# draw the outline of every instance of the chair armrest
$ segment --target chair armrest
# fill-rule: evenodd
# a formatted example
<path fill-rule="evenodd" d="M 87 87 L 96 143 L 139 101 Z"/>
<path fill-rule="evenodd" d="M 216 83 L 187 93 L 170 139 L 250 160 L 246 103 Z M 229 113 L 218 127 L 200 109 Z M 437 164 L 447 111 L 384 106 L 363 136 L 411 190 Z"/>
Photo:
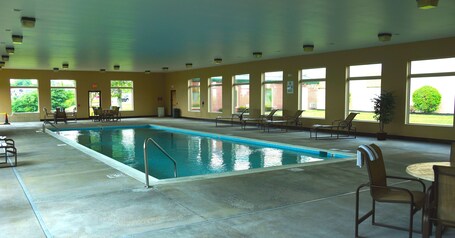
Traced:
<path fill-rule="evenodd" d="M 412 193 L 409 189 L 397 187 L 391 186 L 382 186 L 374 185 L 370 185 L 370 187 L 380 188 L 394 190 L 406 192 L 410 197 L 411 199 L 411 204 L 414 204 L 414 197 Z"/>
<path fill-rule="evenodd" d="M 407 180 L 417 182 L 421 184 L 423 188 L 422 192 L 423 190 L 424 194 L 426 191 L 426 187 L 424 183 L 420 180 L 415 178 L 404 177 L 398 176 L 386 176 L 386 178 L 397 179 L 403 180 Z"/>

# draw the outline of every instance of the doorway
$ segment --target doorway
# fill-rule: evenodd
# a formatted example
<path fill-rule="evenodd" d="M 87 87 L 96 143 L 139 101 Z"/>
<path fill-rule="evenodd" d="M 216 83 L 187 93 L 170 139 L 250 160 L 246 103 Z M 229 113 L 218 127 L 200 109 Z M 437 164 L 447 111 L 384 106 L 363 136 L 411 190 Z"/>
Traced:
<path fill-rule="evenodd" d="M 171 90 L 170 93 L 171 91 L 170 100 L 170 106 L 171 104 L 170 111 L 171 115 L 174 116 L 174 110 L 178 105 L 178 103 L 176 97 L 176 90 Z"/>
<path fill-rule="evenodd" d="M 88 101 L 89 105 L 88 106 L 89 113 L 89 117 L 93 117 L 94 115 L 93 107 L 101 107 L 101 91 L 89 91 L 88 96 Z"/>

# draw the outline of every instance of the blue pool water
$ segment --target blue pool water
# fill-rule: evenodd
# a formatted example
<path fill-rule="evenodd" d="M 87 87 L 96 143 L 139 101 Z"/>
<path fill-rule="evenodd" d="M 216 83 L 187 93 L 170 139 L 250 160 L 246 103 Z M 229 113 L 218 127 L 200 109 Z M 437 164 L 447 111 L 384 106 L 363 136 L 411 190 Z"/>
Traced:
<path fill-rule="evenodd" d="M 144 172 L 143 144 L 145 139 L 151 137 L 177 161 L 178 177 L 229 172 L 293 164 L 306 163 L 318 161 L 348 158 L 349 156 L 341 154 L 334 154 L 326 151 L 314 150 L 282 144 L 276 144 L 268 142 L 228 136 L 150 125 L 145 126 L 123 127 L 83 128 L 72 130 L 61 130 L 60 135 L 136 169 Z M 149 157 L 149 175 L 159 179 L 173 178 L 173 163 L 159 151 L 154 145 L 150 143 L 147 153 Z"/>

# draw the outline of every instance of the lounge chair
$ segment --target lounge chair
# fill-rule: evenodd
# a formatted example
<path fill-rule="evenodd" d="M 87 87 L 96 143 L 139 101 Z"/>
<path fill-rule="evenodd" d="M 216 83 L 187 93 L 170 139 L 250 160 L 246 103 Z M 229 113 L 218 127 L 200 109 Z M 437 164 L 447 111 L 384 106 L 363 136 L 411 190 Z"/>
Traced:
<path fill-rule="evenodd" d="M 435 180 L 432 187 L 429 188 L 427 192 L 427 201 L 425 206 L 425 210 L 423 224 L 423 233 L 422 237 L 426 238 L 430 236 L 432 225 L 436 225 L 436 232 L 435 237 L 437 238 L 442 237 L 442 233 L 445 227 L 455 227 L 455 208 L 454 204 L 455 196 L 453 189 L 455 186 L 455 167 L 439 166 L 433 166 Z"/>
<path fill-rule="evenodd" d="M 0 167 L 13 167 L 17 166 L 17 149 L 16 149 L 14 140 L 1 136 L 0 139 L 0 151 L 1 149 L 0 155 L 4 156 L 5 160 L 4 162 L 0 162 Z M 14 162 L 10 164 L 9 162 L 8 164 L 8 157 L 10 156 L 14 156 Z M 3 166 L 3 164 L 5 164 L 8 166 Z"/>
<path fill-rule="evenodd" d="M 332 139 L 347 138 L 356 138 L 356 128 L 352 126 L 352 122 L 358 113 L 351 113 L 343 120 L 337 120 L 333 121 L 331 125 L 323 125 L 317 124 L 313 125 L 310 129 L 310 138 L 313 138 L 313 131 L 315 134 L 315 139 L 326 138 Z M 330 132 L 330 136 L 320 137 L 318 137 L 318 132 L 321 130 L 329 130 Z M 341 133 L 345 133 L 347 135 L 340 135 Z M 350 137 L 352 133 L 353 137 Z"/>
<path fill-rule="evenodd" d="M 410 238 L 412 237 L 413 229 L 413 217 L 419 210 L 423 208 L 425 201 L 425 184 L 418 179 L 393 176 L 387 176 L 381 149 L 375 144 L 369 145 L 360 145 L 357 151 L 357 166 L 362 167 L 364 163 L 366 165 L 369 177 L 369 182 L 361 185 L 357 188 L 356 193 L 355 229 L 355 237 L 358 237 L 358 229 L 360 224 L 371 216 L 373 225 L 408 231 Z M 409 226 L 405 228 L 389 224 L 384 224 L 376 222 L 375 217 L 377 210 L 375 206 L 376 202 L 385 203 L 393 203 L 406 204 L 409 208 Z M 366 213 L 361 217 L 359 218 L 360 190 L 364 188 L 368 188 L 373 201 L 371 210 Z M 389 186 L 387 183 L 387 179 L 397 179 L 405 181 L 409 181 L 419 183 L 422 187 L 422 191 L 412 191 L 401 187 Z"/>
<path fill-rule="evenodd" d="M 216 122 L 216 126 L 218 126 L 218 123 L 221 122 L 226 121 L 230 121 L 232 127 L 233 125 L 235 120 L 238 119 L 239 119 L 240 122 L 244 117 L 247 112 L 248 112 L 248 108 L 244 108 L 240 113 L 231 114 L 233 115 L 230 117 L 224 117 L 220 116 L 216 117 L 215 122 Z"/>
<path fill-rule="evenodd" d="M 66 125 L 67 121 L 67 116 L 64 108 L 61 108 L 57 107 L 55 112 L 54 115 L 54 123 L 57 124 L 59 120 L 65 121 L 64 122 Z"/>
<path fill-rule="evenodd" d="M 258 125 L 259 127 L 263 126 L 263 122 L 268 121 L 272 121 L 273 119 L 274 114 L 281 109 L 272 109 L 269 113 L 268 115 L 261 115 L 261 116 L 257 118 L 247 117 L 243 117 L 241 121 L 241 123 L 242 129 L 246 129 L 246 125 L 249 123 L 254 123 Z"/>
<path fill-rule="evenodd" d="M 44 121 L 48 123 L 52 123 L 50 122 L 54 120 L 54 113 L 53 113 L 49 111 L 48 110 L 46 107 L 43 107 L 44 115 Z"/>
<path fill-rule="evenodd" d="M 77 121 L 77 107 L 74 107 L 72 111 L 70 112 L 66 112 L 66 115 L 67 119 L 73 119 L 76 123 Z"/>
<path fill-rule="evenodd" d="M 263 129 L 269 131 L 271 125 L 278 125 L 285 126 L 286 132 L 287 130 L 287 126 L 291 125 L 295 126 L 299 126 L 301 125 L 300 118 L 301 114 L 305 111 L 303 110 L 297 110 L 295 114 L 293 116 L 287 117 L 283 117 L 283 119 L 279 120 L 267 120 L 263 122 Z"/>

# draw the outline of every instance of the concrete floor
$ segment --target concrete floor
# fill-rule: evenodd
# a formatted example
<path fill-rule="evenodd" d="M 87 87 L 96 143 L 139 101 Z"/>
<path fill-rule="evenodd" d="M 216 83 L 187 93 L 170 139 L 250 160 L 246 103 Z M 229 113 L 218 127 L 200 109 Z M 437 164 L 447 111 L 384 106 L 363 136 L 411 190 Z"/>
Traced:
<path fill-rule="evenodd" d="M 84 153 L 41 131 L 42 123 L 13 123 L 9 126 L 0 125 L 0 134 L 13 138 L 19 151 L 17 168 L 0 168 L 0 237 L 184 237 L 354 237 L 355 191 L 358 185 L 367 181 L 366 168 L 357 168 L 353 160 L 320 165 L 302 166 L 298 169 L 284 169 L 226 177 L 159 184 L 150 189 L 145 189 L 144 184 Z M 450 147 L 446 144 L 431 143 L 397 140 L 377 141 L 373 138 L 361 137 L 354 139 L 326 140 L 310 140 L 308 131 L 287 131 L 273 130 L 269 133 L 251 128 L 242 131 L 239 126 L 229 126 L 215 127 L 215 122 L 169 118 L 141 118 L 137 119 L 125 119 L 117 123 L 94 123 L 90 121 L 80 121 L 63 125 L 59 123 L 58 127 L 79 127 L 105 125 L 156 124 L 265 140 L 326 149 L 336 149 L 354 153 L 359 144 L 376 143 L 383 149 L 388 174 L 407 176 L 405 169 L 407 165 L 418 162 L 437 161 L 448 161 Z M 406 225 L 407 221 L 407 206 L 380 204 L 377 220 Z M 368 220 L 360 226 L 360 235 L 364 237 L 408 237 L 406 232 L 372 226 Z M 368 192 L 362 192 L 362 211 L 367 210 L 371 204 Z M 421 224 L 419 211 L 414 224 L 417 230 Z M 399 185 L 409 188 L 416 188 L 410 181 Z M 446 237 L 455 236 L 454 230 L 448 230 Z M 414 233 L 414 237 L 420 237 L 419 233 Z"/>

